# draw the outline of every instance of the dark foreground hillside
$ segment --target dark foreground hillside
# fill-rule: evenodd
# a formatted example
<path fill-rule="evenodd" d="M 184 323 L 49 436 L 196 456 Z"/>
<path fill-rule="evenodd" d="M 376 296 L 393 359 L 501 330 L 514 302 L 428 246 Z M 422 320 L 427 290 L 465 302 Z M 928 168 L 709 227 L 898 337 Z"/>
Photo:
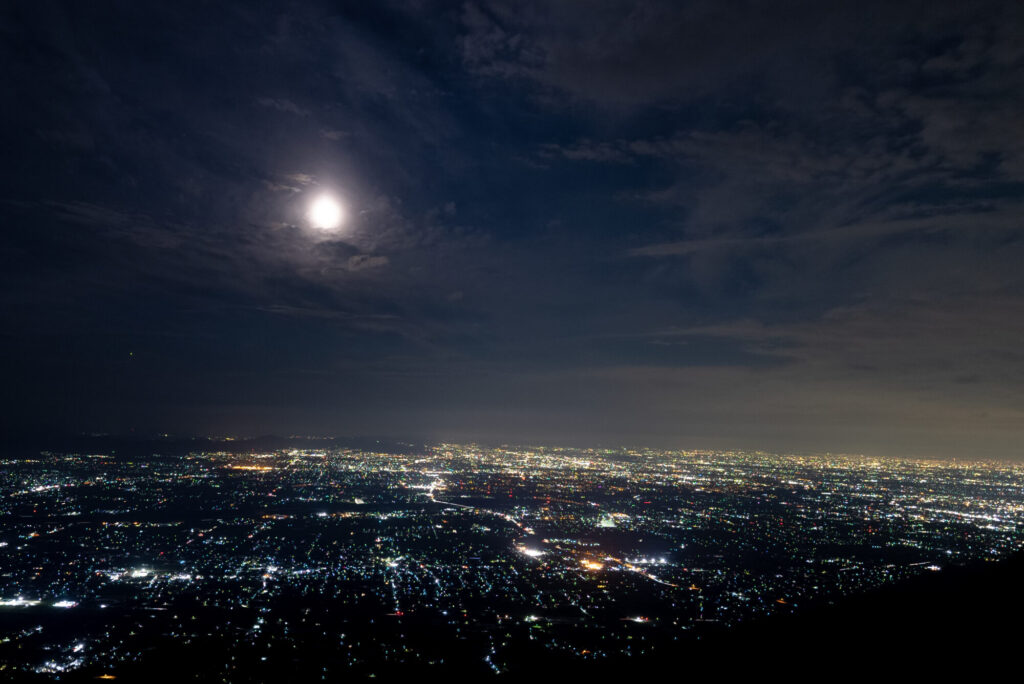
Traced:
<path fill-rule="evenodd" d="M 931 573 L 828 605 L 819 605 L 794 615 L 763 620 L 733 630 L 707 634 L 691 644 L 681 644 L 674 653 L 645 661 L 639 659 L 584 669 L 598 679 L 662 673 L 675 680 L 693 676 L 730 675 L 757 679 L 806 680 L 838 677 L 844 680 L 872 681 L 880 677 L 922 682 L 922 677 L 984 677 L 989 681 L 1020 681 L 1019 655 L 1024 647 L 1024 554 L 1019 553 L 1005 561 L 983 563 Z"/>

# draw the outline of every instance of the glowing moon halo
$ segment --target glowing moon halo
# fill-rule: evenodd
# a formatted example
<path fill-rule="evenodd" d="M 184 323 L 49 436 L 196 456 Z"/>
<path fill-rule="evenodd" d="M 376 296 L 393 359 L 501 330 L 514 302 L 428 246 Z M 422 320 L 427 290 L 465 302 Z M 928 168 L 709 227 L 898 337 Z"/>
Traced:
<path fill-rule="evenodd" d="M 321 195 L 311 204 L 309 212 L 309 219 L 312 226 L 322 230 L 332 230 L 338 227 L 342 222 L 344 217 L 342 208 L 338 201 L 328 195 Z"/>

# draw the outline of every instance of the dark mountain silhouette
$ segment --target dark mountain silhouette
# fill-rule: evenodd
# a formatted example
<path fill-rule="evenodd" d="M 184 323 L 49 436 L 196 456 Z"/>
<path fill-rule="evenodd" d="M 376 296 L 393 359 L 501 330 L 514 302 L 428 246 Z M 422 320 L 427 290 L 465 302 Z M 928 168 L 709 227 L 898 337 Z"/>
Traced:
<path fill-rule="evenodd" d="M 989 681 L 1019 681 L 1018 658 L 1024 637 L 1024 552 L 1000 561 L 978 562 L 960 567 L 951 567 L 831 602 L 811 606 L 792 615 L 767 618 L 728 630 L 709 632 L 656 657 L 605 663 L 576 673 L 600 679 L 633 677 L 640 673 L 665 673 L 672 681 L 694 676 L 726 676 L 752 679 L 815 680 L 831 679 L 871 681 L 880 678 L 920 682 L 932 677 L 944 680 L 954 676 Z"/>

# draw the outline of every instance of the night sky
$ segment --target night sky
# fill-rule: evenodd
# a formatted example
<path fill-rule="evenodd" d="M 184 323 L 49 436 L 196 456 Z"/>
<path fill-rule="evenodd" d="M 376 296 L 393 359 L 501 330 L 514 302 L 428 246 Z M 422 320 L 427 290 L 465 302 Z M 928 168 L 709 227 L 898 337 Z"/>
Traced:
<path fill-rule="evenodd" d="M 4 429 L 126 433 L 367 435 L 495 442 L 735 448 L 905 455 L 1024 457 L 1024 9 L 1017 2 L 527 2 L 33 2 L 5 2 L 0 10 L 0 341 Z M 335 231 L 311 226 L 308 207 L 323 194 L 339 200 L 347 218 Z"/>

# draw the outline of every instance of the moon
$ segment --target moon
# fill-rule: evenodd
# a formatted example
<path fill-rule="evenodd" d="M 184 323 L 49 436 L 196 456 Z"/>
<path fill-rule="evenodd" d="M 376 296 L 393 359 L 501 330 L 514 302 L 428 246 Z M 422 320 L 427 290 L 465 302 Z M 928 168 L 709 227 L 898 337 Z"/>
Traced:
<path fill-rule="evenodd" d="M 314 200 L 310 207 L 308 216 L 312 227 L 324 230 L 332 230 L 338 228 L 344 220 L 344 211 L 340 203 L 335 199 L 328 195 L 321 195 Z"/>

